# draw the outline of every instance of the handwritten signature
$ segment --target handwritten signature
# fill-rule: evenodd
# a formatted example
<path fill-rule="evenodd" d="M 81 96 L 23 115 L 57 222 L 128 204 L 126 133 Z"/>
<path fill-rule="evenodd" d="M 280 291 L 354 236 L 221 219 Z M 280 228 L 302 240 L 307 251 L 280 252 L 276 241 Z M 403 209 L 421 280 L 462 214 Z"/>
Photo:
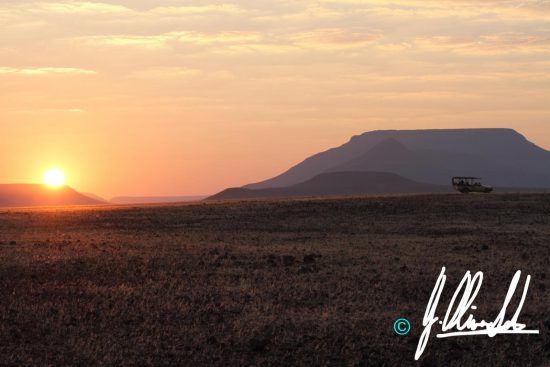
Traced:
<path fill-rule="evenodd" d="M 479 271 L 472 276 L 469 270 L 467 271 L 454 293 L 443 320 L 436 316 L 436 311 L 446 280 L 445 267 L 443 267 L 434 287 L 423 318 L 423 331 L 420 338 L 415 355 L 415 360 L 419 359 L 424 352 L 434 324 L 440 323 L 442 332 L 436 335 L 437 338 L 445 338 L 472 335 L 485 335 L 489 337 L 493 337 L 499 334 L 539 334 L 539 330 L 526 330 L 526 324 L 517 323 L 529 288 L 531 276 L 527 274 L 521 299 L 511 319 L 505 320 L 508 306 L 515 293 L 521 277 L 521 271 L 517 271 L 513 277 L 501 309 L 494 321 L 477 321 L 469 311 L 478 308 L 473 304 L 483 282 L 483 272 Z"/>

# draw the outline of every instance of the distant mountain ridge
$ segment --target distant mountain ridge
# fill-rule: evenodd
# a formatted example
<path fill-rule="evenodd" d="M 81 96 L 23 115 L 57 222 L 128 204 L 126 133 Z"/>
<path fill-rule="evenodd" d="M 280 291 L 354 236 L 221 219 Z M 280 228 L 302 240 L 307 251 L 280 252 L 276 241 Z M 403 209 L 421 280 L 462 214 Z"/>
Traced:
<path fill-rule="evenodd" d="M 39 184 L 0 184 L 0 207 L 22 207 L 45 206 L 84 205 L 96 205 L 101 204 L 106 205 L 111 204 L 115 205 L 152 204 L 172 203 L 192 201 L 198 201 L 207 197 L 205 196 L 163 196 L 141 197 L 123 196 L 117 197 L 107 200 L 92 193 L 84 192 L 79 192 L 67 186 L 56 188 L 52 188 Z"/>
<path fill-rule="evenodd" d="M 382 172 L 331 172 L 318 175 L 307 181 L 287 187 L 281 188 L 252 189 L 242 188 L 230 188 L 208 198 L 208 200 L 246 199 L 269 198 L 284 198 L 314 196 L 339 196 L 362 195 L 403 194 L 426 193 L 438 193 L 451 192 L 451 187 L 427 184 L 407 179 L 392 173 Z"/>
<path fill-rule="evenodd" d="M 39 206 L 53 206 L 76 205 L 92 205 L 101 204 L 101 202 L 82 194 L 67 186 L 56 188 L 50 188 L 46 186 L 38 184 L 0 184 L 0 207 L 16 207 Z"/>
<path fill-rule="evenodd" d="M 142 197 L 124 196 L 120 196 L 118 197 L 113 197 L 109 202 L 113 204 L 148 204 L 171 203 L 197 201 L 202 200 L 208 196 L 146 196 Z"/>
<path fill-rule="evenodd" d="M 110 202 L 104 198 L 92 193 L 86 192 L 79 192 L 83 195 L 97 201 L 103 203 L 103 204 L 107 204 Z"/>
<path fill-rule="evenodd" d="M 512 129 L 443 129 L 441 130 L 384 130 L 368 132 L 351 138 L 347 143 L 312 156 L 276 177 L 257 183 L 243 186 L 248 189 L 260 189 L 286 187 L 300 183 L 326 172 L 351 171 L 370 171 L 391 172 L 413 180 L 439 185 L 448 184 L 451 177 L 457 175 L 480 176 L 489 184 L 502 187 L 534 187 L 541 188 L 550 187 L 550 152 L 540 148 Z"/>

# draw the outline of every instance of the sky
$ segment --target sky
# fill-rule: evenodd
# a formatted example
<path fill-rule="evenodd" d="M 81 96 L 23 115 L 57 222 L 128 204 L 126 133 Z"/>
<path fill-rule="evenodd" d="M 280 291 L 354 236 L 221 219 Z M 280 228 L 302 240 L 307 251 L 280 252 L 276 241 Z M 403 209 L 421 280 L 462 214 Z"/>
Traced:
<path fill-rule="evenodd" d="M 550 0 L 507 1 L 474 0 L 245 0 L 229 2 L 157 0 L 53 1 L 0 1 L 0 183 L 39 182 L 45 170 L 55 166 L 63 170 L 71 187 L 106 197 L 121 195 L 188 195 L 213 193 L 229 186 L 238 186 L 272 177 L 314 153 L 345 143 L 353 135 L 380 129 L 511 127 L 545 149 L 550 149 Z"/>

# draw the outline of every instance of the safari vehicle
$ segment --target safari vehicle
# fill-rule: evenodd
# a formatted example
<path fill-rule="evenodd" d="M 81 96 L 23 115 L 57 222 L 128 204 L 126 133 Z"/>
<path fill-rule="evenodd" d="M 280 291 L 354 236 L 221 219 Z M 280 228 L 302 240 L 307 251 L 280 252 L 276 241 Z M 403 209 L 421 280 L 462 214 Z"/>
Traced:
<path fill-rule="evenodd" d="M 493 188 L 490 186 L 485 186 L 481 184 L 481 178 L 475 177 L 453 177 L 452 182 L 454 189 L 464 194 L 473 193 L 489 193 L 493 191 Z"/>

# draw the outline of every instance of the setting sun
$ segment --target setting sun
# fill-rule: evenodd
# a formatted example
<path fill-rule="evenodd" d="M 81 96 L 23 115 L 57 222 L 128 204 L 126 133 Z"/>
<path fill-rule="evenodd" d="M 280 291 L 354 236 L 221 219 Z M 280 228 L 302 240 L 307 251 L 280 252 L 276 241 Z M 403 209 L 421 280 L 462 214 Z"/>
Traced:
<path fill-rule="evenodd" d="M 51 187 L 60 187 L 64 185 L 65 183 L 65 175 L 60 169 L 54 168 L 45 172 L 43 180 L 44 184 Z"/>

